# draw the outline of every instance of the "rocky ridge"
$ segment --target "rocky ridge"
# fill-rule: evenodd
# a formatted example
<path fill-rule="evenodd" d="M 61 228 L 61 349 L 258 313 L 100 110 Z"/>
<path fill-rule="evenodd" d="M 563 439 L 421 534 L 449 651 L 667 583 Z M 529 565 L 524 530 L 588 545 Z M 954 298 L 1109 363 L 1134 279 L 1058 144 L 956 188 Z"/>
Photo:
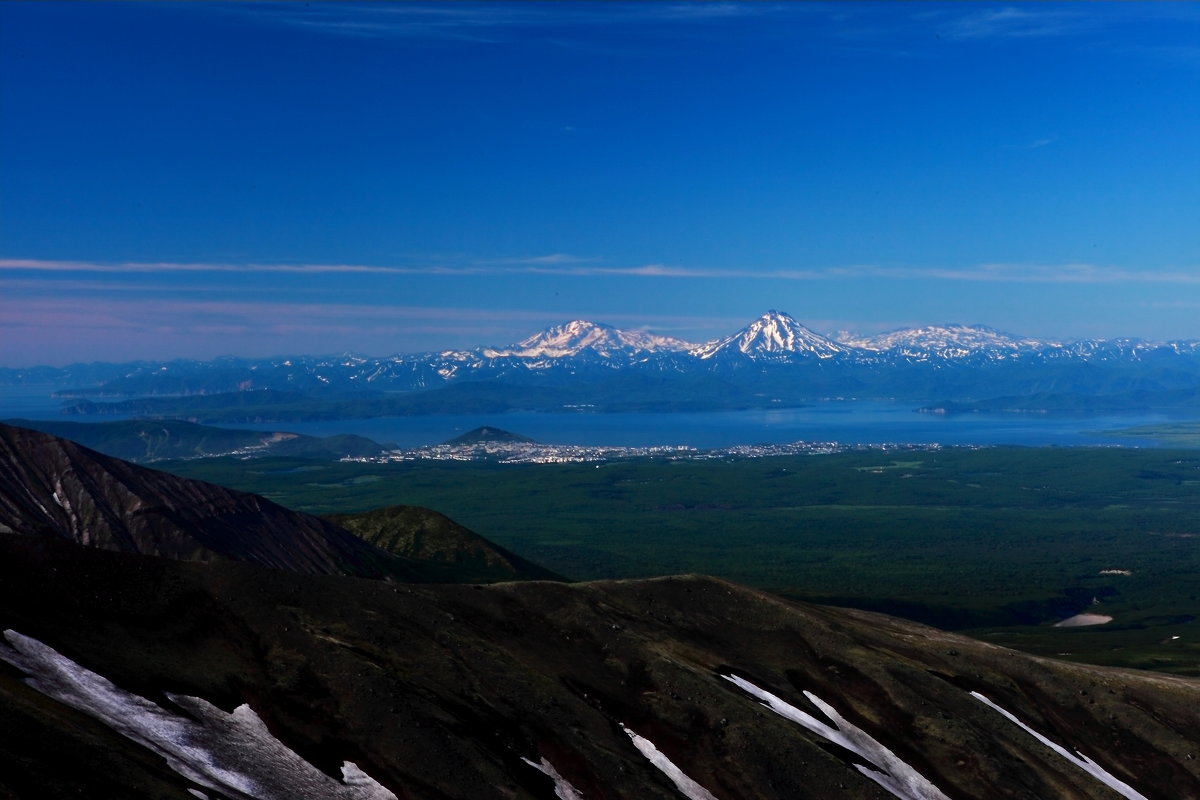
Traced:
<path fill-rule="evenodd" d="M 380 550 L 326 520 L 286 509 L 261 497 L 135 465 L 103 455 L 68 440 L 15 426 L 0 425 L 0 532 L 53 537 L 96 548 L 193 561 L 236 560 L 299 573 L 422 579 L 426 573 L 420 565 Z"/>

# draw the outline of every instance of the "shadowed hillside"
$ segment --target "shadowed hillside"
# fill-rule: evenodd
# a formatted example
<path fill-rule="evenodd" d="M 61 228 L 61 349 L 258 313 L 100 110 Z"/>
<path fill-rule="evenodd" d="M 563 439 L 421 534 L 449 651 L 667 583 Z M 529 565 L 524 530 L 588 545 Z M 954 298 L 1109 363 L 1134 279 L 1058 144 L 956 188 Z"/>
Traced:
<path fill-rule="evenodd" d="M 80 796 L 207 797 L 549 798 L 559 797 L 656 798 L 1020 798 L 1024 800 L 1118 798 L 1101 780 L 1129 787 L 1126 797 L 1200 797 L 1200 684 L 1195 680 L 1064 663 L 1032 657 L 884 616 L 790 602 L 702 576 L 595 584 L 513 583 L 494 586 L 399 585 L 329 576 L 304 576 L 230 563 L 198 565 L 84 548 L 62 540 L 0 536 L 0 663 L 0 764 L 0 796 L 51 798 Z M 134 712 L 120 723 L 136 729 L 139 715 L 187 729 L 191 750 L 175 756 L 177 769 L 103 723 L 97 697 L 119 695 Z M 270 746 L 321 769 L 332 786 L 347 760 L 381 788 L 357 794 L 299 792 L 289 781 L 300 780 L 251 748 Z M 245 752 L 228 753 L 228 736 L 254 729 L 254 712 L 276 738 L 249 737 Z M 1029 730 L 1095 761 L 1091 772 L 1036 738 Z M 94 672 L 114 682 L 57 682 L 47 663 L 78 677 Z M 198 779 L 182 777 L 180 763 L 210 762 Z M 694 784 L 681 795 L 665 761 Z M 129 696 L 143 696 L 163 708 L 164 719 Z M 194 715 L 176 723 L 177 707 Z M 223 789 L 237 780 L 244 793 Z"/>
<path fill-rule="evenodd" d="M 22 428 L 0 425 L 0 531 L 61 538 L 93 547 L 195 561 L 236 560 L 308 574 L 340 574 L 420 580 L 428 577 L 419 564 L 386 553 L 319 517 L 291 511 L 261 497 L 137 466 L 106 456 L 65 439 Z"/>
<path fill-rule="evenodd" d="M 430 570 L 440 563 L 446 565 L 447 573 L 457 582 L 493 582 L 518 579 L 561 580 L 559 576 L 477 535 L 444 515 L 430 509 L 412 506 L 393 506 L 358 514 L 329 515 L 327 519 L 376 546 L 394 554 L 424 562 Z"/>

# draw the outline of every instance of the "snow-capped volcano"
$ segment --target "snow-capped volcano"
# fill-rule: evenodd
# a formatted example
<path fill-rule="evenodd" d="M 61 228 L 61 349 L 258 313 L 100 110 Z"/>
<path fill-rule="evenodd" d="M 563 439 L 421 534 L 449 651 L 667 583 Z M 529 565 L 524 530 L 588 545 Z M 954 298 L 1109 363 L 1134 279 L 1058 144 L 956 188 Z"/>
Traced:
<path fill-rule="evenodd" d="M 740 353 L 753 359 L 769 359 L 807 354 L 822 358 L 828 358 L 853 352 L 851 348 L 833 341 L 810 330 L 786 313 L 771 310 L 741 330 L 725 338 L 693 348 L 689 353 L 701 359 L 709 359 L 724 354 Z"/>
<path fill-rule="evenodd" d="M 525 358 L 559 358 L 578 355 L 587 349 L 607 358 L 619 354 L 667 351 L 684 351 L 694 346 L 689 343 L 670 337 L 651 334 L 644 331 L 624 331 L 608 325 L 581 320 L 576 320 L 564 324 L 550 327 L 507 348 L 484 350 L 484 355 L 490 358 L 509 356 Z"/>

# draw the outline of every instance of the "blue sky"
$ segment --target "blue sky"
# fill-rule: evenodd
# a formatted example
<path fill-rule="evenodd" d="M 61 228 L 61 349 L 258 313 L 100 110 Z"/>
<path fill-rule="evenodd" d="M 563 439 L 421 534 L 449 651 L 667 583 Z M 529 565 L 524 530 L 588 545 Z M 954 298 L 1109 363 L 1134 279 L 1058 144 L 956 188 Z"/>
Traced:
<path fill-rule="evenodd" d="M 1192 4 L 686 3 L 66 3 L 0 3 L 0 364 L 353 351 L 371 355 L 511 342 L 549 324 L 579 317 L 701 341 L 731 332 L 769 308 L 786 310 L 817 331 L 873 332 L 922 323 L 972 322 L 1039 337 L 1200 338 L 1200 7 Z"/>

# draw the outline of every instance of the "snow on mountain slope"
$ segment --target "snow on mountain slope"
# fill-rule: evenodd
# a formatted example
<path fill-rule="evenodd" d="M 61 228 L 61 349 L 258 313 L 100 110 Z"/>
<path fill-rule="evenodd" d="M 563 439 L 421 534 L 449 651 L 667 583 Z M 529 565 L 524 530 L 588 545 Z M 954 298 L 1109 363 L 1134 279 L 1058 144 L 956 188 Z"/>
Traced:
<path fill-rule="evenodd" d="M 826 363 L 864 370 L 846 379 L 861 382 L 855 390 L 910 369 L 1011 364 L 1016 368 L 1032 365 L 1070 369 L 1076 364 L 1097 364 L 1116 371 L 1168 367 L 1178 376 L 1197 375 L 1200 340 L 1158 342 L 1127 338 L 1068 341 L 1015 336 L 983 326 L 952 324 L 920 326 L 867 336 L 843 332 L 832 338 L 819 335 L 785 313 L 772 310 L 735 333 L 697 346 L 671 337 L 581 320 L 553 326 L 508 346 L 400 354 L 377 360 L 348 355 L 262 360 L 225 359 L 209 362 L 179 362 L 127 365 L 128 373 L 96 387 L 68 388 L 56 393 L 63 397 L 221 394 L 261 389 L 294 392 L 369 389 L 399 391 L 431 389 L 462 381 L 509 381 L 539 374 L 567 382 L 579 377 L 630 370 L 646 374 L 686 376 L 757 364 L 769 370 L 776 364 Z M 911 391 L 914 384 L 901 382 L 883 391 Z M 1011 390 L 1012 394 L 1028 390 L 1018 381 Z M 1094 385 L 1109 392 L 1103 380 L 1097 377 Z M 942 391 L 966 391 L 962 383 Z M 0 369 L 0 385 L 7 379 Z"/>
<path fill-rule="evenodd" d="M 840 334 L 836 340 L 842 344 L 875 352 L 888 352 L 903 356 L 920 357 L 962 358 L 982 353 L 1002 355 L 1036 351 L 1056 346 L 1056 343 L 1016 337 L 984 326 L 970 326 L 958 324 L 945 324 L 897 330 L 868 337 Z"/>
<path fill-rule="evenodd" d="M 724 355 L 739 353 L 752 359 L 774 359 L 796 355 L 812 355 L 822 359 L 854 353 L 852 348 L 835 342 L 808 329 L 786 313 L 771 310 L 741 330 L 725 338 L 695 347 L 689 351 L 691 355 L 705 360 Z"/>
<path fill-rule="evenodd" d="M 488 358 L 511 356 L 523 358 L 560 358 L 578 355 L 587 349 L 607 358 L 621 354 L 631 355 L 642 352 L 681 351 L 691 348 L 691 344 L 671 337 L 655 335 L 642 331 L 624 331 L 608 325 L 581 320 L 575 320 L 565 324 L 550 327 L 507 348 L 484 348 L 482 352 Z"/>
<path fill-rule="evenodd" d="M 40 692 L 94 718 L 162 757 L 171 769 L 191 781 L 222 794 L 268 800 L 302 797 L 320 797 L 332 800 L 396 800 L 396 796 L 348 760 L 342 763 L 342 780 L 333 779 L 282 743 L 247 703 L 228 713 L 201 698 L 165 693 L 171 703 L 184 711 L 184 715 L 124 690 L 102 676 L 83 667 L 43 643 L 10 629 L 4 631 L 0 647 L 0 659 L 28 674 L 27 684 Z"/>

